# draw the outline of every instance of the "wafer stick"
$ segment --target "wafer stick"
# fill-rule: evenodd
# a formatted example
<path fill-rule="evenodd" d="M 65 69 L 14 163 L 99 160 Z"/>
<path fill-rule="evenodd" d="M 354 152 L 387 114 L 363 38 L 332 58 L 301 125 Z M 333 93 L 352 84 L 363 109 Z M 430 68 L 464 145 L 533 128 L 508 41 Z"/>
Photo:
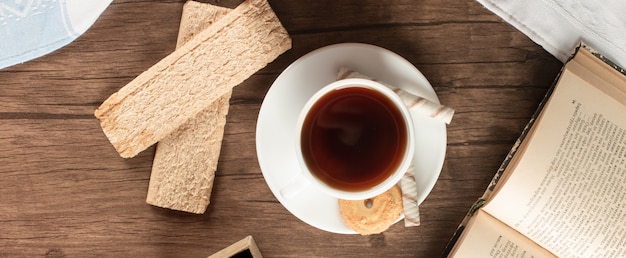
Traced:
<path fill-rule="evenodd" d="M 398 94 L 405 104 L 410 110 L 418 113 L 444 122 L 449 125 L 454 114 L 454 110 L 451 108 L 434 102 L 420 96 L 417 96 L 407 92 L 397 87 L 378 81 L 391 89 Z M 341 66 L 337 79 L 358 78 L 368 79 L 370 80 L 377 81 L 376 79 Z"/>
<path fill-rule="evenodd" d="M 404 219 L 405 227 L 411 227 L 420 225 L 420 218 L 418 202 L 417 197 L 417 186 L 414 174 L 414 168 L 413 163 L 405 174 L 401 179 L 399 183 L 402 193 L 402 198 L 404 214 L 405 215 Z"/>

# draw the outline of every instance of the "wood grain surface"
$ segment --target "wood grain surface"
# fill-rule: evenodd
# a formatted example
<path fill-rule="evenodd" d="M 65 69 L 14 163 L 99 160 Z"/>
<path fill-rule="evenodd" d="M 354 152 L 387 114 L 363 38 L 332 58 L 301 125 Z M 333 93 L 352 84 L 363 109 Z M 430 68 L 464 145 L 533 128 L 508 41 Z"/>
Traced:
<path fill-rule="evenodd" d="M 154 151 L 154 146 L 131 159 L 121 159 L 103 133 L 92 112 L 110 95 L 174 50 L 183 1 L 147 1 L 115 0 L 87 32 L 68 46 L 36 60 L 0 70 L 0 257 L 205 257 L 251 234 L 265 257 L 438 257 L 472 203 L 479 197 L 557 74 L 562 64 L 521 33 L 472 0 L 410 0 L 376 1 L 370 0 L 316 1 L 270 0 L 270 4 L 293 39 L 293 48 L 234 89 L 210 206 L 204 215 L 195 215 L 149 206 L 145 201 Z M 302 222 L 288 212 L 271 193 L 260 171 L 255 150 L 255 125 L 260 106 L 273 80 L 294 60 L 314 49 L 338 42 L 364 42 L 384 47 L 401 55 L 417 67 L 432 84 L 442 103 L 455 108 L 457 112 L 448 128 L 447 156 L 439 179 L 430 195 L 420 207 L 422 226 L 407 229 L 399 222 L 382 234 L 370 236 L 334 234 L 319 230 Z M 241 1 L 212 1 L 221 6 L 234 7 Z"/>

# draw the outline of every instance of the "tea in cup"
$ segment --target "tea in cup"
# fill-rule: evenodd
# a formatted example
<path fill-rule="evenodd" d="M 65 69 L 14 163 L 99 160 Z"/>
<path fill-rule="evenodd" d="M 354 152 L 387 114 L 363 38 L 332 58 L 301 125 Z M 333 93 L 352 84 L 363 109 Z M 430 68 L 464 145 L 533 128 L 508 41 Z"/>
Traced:
<path fill-rule="evenodd" d="M 363 200 L 379 195 L 397 183 L 408 169 L 414 154 L 414 127 L 409 111 L 397 94 L 383 84 L 368 79 L 344 79 L 332 83 L 324 87 L 314 94 L 305 105 L 297 120 L 295 149 L 301 170 L 295 178 L 279 192 L 286 198 L 291 198 L 299 193 L 302 189 L 311 185 L 336 198 L 348 200 Z"/>

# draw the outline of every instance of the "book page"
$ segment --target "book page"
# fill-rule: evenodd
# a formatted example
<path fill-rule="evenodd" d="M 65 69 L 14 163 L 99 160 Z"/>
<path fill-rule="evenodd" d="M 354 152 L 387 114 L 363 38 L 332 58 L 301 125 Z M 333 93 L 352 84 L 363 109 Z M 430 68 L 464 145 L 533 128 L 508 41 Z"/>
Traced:
<path fill-rule="evenodd" d="M 624 100 L 623 95 L 617 96 L 621 101 L 614 99 L 566 69 L 562 75 L 558 85 L 543 111 L 523 154 L 509 178 L 492 200 L 484 207 L 486 211 L 560 257 L 583 257 L 592 255 L 598 257 L 626 257 L 626 107 L 622 104 Z"/>
<path fill-rule="evenodd" d="M 467 226 L 464 233 L 455 247 L 448 257 L 460 258 L 469 257 L 505 257 L 528 258 L 555 257 L 555 256 L 535 243 L 483 211 L 479 210 L 471 221 Z"/>

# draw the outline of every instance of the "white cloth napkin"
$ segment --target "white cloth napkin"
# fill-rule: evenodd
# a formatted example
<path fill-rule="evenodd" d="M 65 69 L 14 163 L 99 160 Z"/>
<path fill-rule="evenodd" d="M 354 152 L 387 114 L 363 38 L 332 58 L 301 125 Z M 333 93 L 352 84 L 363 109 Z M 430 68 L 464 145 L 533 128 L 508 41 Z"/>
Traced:
<path fill-rule="evenodd" d="M 68 44 L 85 32 L 108 6 L 112 0 L 0 0 L 0 69 L 36 58 L 49 53 Z"/>
<path fill-rule="evenodd" d="M 623 68 L 626 67 L 626 0 L 605 0 L 601 1 L 589 0 L 476 0 L 514 26 L 561 61 L 566 61 L 574 48 L 581 40 L 591 47 L 598 51 Z"/>

